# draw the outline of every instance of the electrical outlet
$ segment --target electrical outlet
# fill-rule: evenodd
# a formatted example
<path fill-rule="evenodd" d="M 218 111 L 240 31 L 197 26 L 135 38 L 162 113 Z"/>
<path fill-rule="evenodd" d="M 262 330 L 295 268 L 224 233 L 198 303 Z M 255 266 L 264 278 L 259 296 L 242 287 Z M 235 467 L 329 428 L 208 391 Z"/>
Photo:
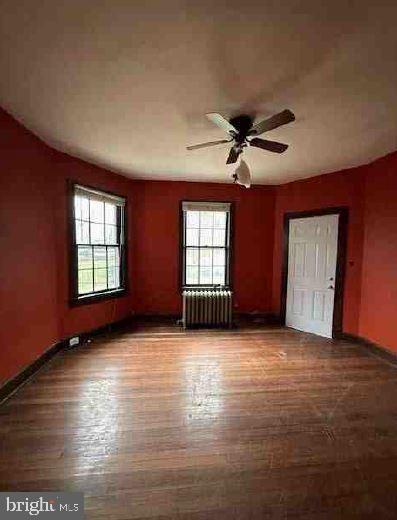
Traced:
<path fill-rule="evenodd" d="M 76 336 L 69 339 L 69 346 L 71 347 L 75 346 L 79 344 L 79 336 Z"/>

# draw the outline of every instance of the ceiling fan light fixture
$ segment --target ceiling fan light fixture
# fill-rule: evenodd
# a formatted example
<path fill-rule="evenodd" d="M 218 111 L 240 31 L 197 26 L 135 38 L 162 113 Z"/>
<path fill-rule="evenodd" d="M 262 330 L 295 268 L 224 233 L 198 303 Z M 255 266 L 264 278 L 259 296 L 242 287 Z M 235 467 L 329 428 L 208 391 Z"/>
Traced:
<path fill-rule="evenodd" d="M 234 182 L 246 188 L 250 188 L 251 184 L 251 174 L 249 168 L 247 164 L 244 160 L 241 160 L 239 165 L 232 176 L 234 180 Z"/>

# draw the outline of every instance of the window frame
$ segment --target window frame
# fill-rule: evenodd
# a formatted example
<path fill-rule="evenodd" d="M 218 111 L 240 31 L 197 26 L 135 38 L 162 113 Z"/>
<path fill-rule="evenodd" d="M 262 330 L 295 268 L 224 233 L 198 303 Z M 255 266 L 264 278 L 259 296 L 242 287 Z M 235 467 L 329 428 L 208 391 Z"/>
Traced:
<path fill-rule="evenodd" d="M 73 307 L 112 299 L 124 296 L 128 293 L 128 272 L 127 268 L 128 232 L 128 225 L 127 221 L 128 209 L 126 197 L 94 186 L 68 179 L 67 184 L 68 210 L 69 230 L 69 306 Z M 78 290 L 78 260 L 76 238 L 75 213 L 75 207 L 74 200 L 75 190 L 77 186 L 93 191 L 121 199 L 125 202 L 122 210 L 123 224 L 122 222 L 123 233 L 123 240 L 120 241 L 119 249 L 120 253 L 120 287 L 116 289 L 108 289 L 85 295 L 79 295 Z"/>
<path fill-rule="evenodd" d="M 194 200 L 187 200 L 185 199 L 180 201 L 179 232 L 179 267 L 178 271 L 180 291 L 187 290 L 208 290 L 220 288 L 227 290 L 233 290 L 233 255 L 234 233 L 234 202 L 230 201 L 210 200 L 206 199 Z M 185 242 L 186 229 L 185 222 L 185 213 L 183 209 L 183 204 L 185 203 L 218 204 L 229 204 L 229 211 L 227 212 L 226 237 L 228 244 L 225 248 L 226 252 L 226 284 L 222 286 L 218 284 L 203 285 L 197 284 L 193 285 L 185 284 L 185 276 L 186 268 L 185 261 L 186 257 L 185 252 L 186 247 Z M 213 249 L 212 245 L 207 248 Z"/>

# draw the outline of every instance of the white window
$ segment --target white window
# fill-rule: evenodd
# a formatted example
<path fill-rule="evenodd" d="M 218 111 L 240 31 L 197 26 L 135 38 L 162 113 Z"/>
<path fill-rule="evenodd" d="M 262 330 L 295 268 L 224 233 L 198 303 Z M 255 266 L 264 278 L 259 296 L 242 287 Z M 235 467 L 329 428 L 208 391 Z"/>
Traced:
<path fill-rule="evenodd" d="M 231 203 L 200 202 L 182 202 L 182 283 L 183 287 L 212 287 L 217 286 L 230 287 L 230 240 L 231 218 Z"/>
<path fill-rule="evenodd" d="M 125 199 L 114 195 L 75 184 L 73 188 L 72 243 L 72 300 L 79 301 L 86 301 L 93 298 L 117 295 L 124 291 L 126 278 L 125 267 Z"/>

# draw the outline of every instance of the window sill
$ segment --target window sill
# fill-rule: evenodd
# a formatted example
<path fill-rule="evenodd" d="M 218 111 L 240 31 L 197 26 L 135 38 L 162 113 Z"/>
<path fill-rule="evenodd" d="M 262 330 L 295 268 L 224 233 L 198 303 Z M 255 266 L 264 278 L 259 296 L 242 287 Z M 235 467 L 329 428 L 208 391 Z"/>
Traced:
<path fill-rule="evenodd" d="M 127 288 L 122 288 L 111 291 L 83 296 L 77 297 L 70 299 L 69 304 L 70 307 L 74 307 L 89 304 L 99 303 L 104 301 L 121 297 L 127 294 Z"/>

